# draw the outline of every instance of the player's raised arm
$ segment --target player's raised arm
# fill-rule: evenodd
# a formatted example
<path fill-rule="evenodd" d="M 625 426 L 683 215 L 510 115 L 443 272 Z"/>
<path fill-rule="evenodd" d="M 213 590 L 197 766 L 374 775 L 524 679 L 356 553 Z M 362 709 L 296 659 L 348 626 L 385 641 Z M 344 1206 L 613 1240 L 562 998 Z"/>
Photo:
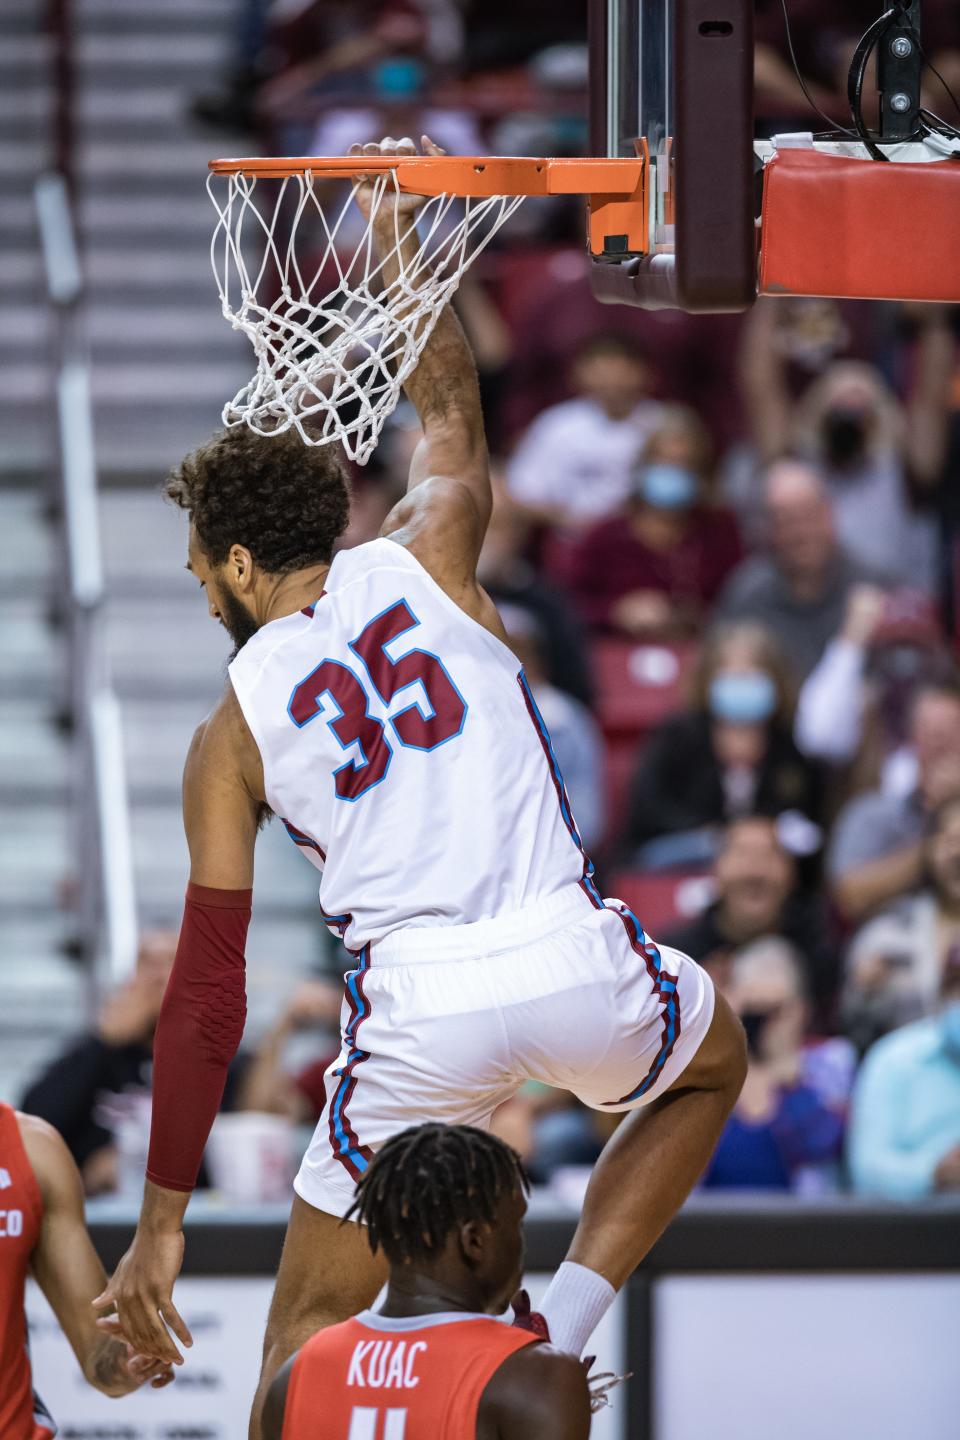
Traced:
<path fill-rule="evenodd" d="M 85 1225 L 82 1188 L 79 1174 L 65 1143 L 51 1125 L 35 1117 L 24 1115 L 17 1117 L 23 1143 L 43 1199 L 43 1222 L 40 1236 L 31 1258 L 31 1271 L 55 1313 L 87 1381 L 102 1393 L 115 1397 L 129 1394 L 147 1381 L 159 1389 L 173 1378 L 169 1365 L 138 1356 L 126 1343 L 98 1329 L 90 1302 L 103 1288 L 106 1277 Z"/>
<path fill-rule="evenodd" d="M 404 383 L 404 391 L 414 407 L 424 433 L 411 462 L 407 499 L 398 505 L 385 526 L 386 533 L 413 525 L 419 534 L 426 525 L 443 533 L 443 553 L 436 558 L 442 566 L 446 556 L 454 570 L 464 564 L 474 570 L 493 504 L 476 366 L 467 339 L 450 303 L 442 310 L 417 366 Z M 379 206 L 372 225 L 373 242 L 384 259 L 383 284 L 391 284 L 398 274 L 397 233 L 401 235 L 400 251 L 405 261 L 415 261 L 419 246 L 414 220 L 423 198 L 402 193 L 391 204 L 389 195 Z M 413 140 L 388 138 L 378 144 L 353 147 L 351 153 L 412 155 L 418 152 Z M 423 148 L 426 154 L 444 153 L 424 135 Z M 363 186 L 356 197 L 362 209 L 368 203 Z"/>
<path fill-rule="evenodd" d="M 184 814 L 191 868 L 176 960 L 167 987 L 154 1042 L 153 1115 L 144 1199 L 136 1237 L 96 1306 L 107 1313 L 116 1306 L 121 1334 L 141 1353 L 178 1364 L 183 1360 L 167 1328 L 186 1346 L 193 1342 L 173 1304 L 172 1291 L 183 1257 L 182 1222 L 212 1124 L 221 1101 L 228 1067 L 242 1039 L 245 1016 L 245 944 L 251 909 L 254 846 L 263 798 L 259 759 L 231 687 L 196 735 L 187 758 L 184 779 Z"/>

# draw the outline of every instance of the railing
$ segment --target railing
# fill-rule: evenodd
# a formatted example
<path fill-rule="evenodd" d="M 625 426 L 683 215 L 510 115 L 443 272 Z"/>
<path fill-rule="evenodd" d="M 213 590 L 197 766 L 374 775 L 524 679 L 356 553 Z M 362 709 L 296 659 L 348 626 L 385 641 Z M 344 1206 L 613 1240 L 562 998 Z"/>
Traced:
<path fill-rule="evenodd" d="M 68 675 L 63 707 L 73 737 L 72 776 L 72 839 L 78 891 L 79 951 L 94 982 L 115 982 L 130 972 L 135 961 L 137 938 L 135 887 L 123 746 L 118 702 L 111 685 L 104 624 L 105 587 L 101 554 L 90 374 L 83 324 L 83 283 L 67 182 L 60 173 L 41 175 L 34 191 L 53 327 L 58 461 L 53 509 L 61 523 L 62 555 L 67 587 L 57 606 L 68 636 Z"/>

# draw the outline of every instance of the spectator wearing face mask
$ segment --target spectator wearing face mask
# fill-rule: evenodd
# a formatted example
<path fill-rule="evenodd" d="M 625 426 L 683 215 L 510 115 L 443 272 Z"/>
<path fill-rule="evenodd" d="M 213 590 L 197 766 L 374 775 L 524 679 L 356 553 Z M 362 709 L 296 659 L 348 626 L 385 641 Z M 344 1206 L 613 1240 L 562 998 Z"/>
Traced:
<path fill-rule="evenodd" d="M 659 863 L 687 863 L 713 856 L 716 829 L 739 817 L 754 814 L 774 816 L 794 811 L 819 824 L 823 803 L 823 775 L 819 766 L 801 755 L 793 740 L 793 701 L 791 678 L 773 638 L 759 625 L 744 623 L 716 627 L 704 646 L 692 678 L 691 706 L 665 722 L 651 737 L 644 751 L 629 797 L 626 837 L 634 850 L 666 835 L 673 839 Z M 644 863 L 657 860 L 644 850 Z"/>
<path fill-rule="evenodd" d="M 722 985 L 740 949 L 763 936 L 779 936 L 794 946 L 804 971 L 805 983 L 820 1017 L 828 1017 L 836 991 L 838 950 L 821 903 L 800 889 L 796 860 L 784 844 L 775 819 L 754 814 L 731 822 L 722 834 L 714 867 L 715 900 L 699 915 L 663 938 L 663 944 L 695 956 Z"/>
<path fill-rule="evenodd" d="M 802 459 L 780 459 L 770 466 L 764 479 L 763 500 L 767 542 L 767 552 L 746 558 L 733 572 L 718 602 L 717 617 L 729 620 L 755 620 L 767 626 L 779 641 L 798 679 L 803 680 L 819 662 L 827 647 L 843 628 L 855 594 L 866 586 L 876 586 L 881 578 L 876 571 L 854 559 L 838 542 L 831 498 L 820 470 Z"/>
<path fill-rule="evenodd" d="M 778 938 L 764 938 L 742 951 L 735 960 L 727 996 L 743 1024 L 748 1046 L 748 1073 L 737 1104 L 722 1134 L 703 1181 L 704 1188 L 795 1191 L 807 1194 L 836 1189 L 855 1057 L 849 1043 L 841 1039 L 809 1043 L 806 1039 L 808 1012 L 800 962 L 791 946 Z"/>
<path fill-rule="evenodd" d="M 742 547 L 733 514 L 711 502 L 711 444 L 705 428 L 694 411 L 677 406 L 666 409 L 646 442 L 633 472 L 629 496 L 621 511 L 588 530 L 576 545 L 569 566 L 570 585 L 585 621 L 595 629 L 638 637 L 684 633 L 697 628 L 741 557 Z"/>
<path fill-rule="evenodd" d="M 860 921 L 922 884 L 924 853 L 923 837 L 931 815 L 944 803 L 960 793 L 960 683 L 954 680 L 921 686 L 913 697 L 908 728 L 909 751 L 916 763 L 915 782 L 905 792 L 899 788 L 892 793 L 876 790 L 857 796 L 842 809 L 835 824 L 827 861 L 827 871 L 835 903 L 850 920 Z"/>
<path fill-rule="evenodd" d="M 931 816 L 922 854 L 923 885 L 863 926 L 853 938 L 847 956 L 842 1008 L 843 1028 L 862 1051 L 884 1033 L 934 1012 L 948 958 L 960 945 L 960 794 L 947 801 Z"/>
<path fill-rule="evenodd" d="M 855 1191 L 889 1200 L 917 1200 L 938 1192 L 960 1193 L 960 948 L 953 950 L 943 972 L 938 1013 L 902 1028 L 878 1041 L 863 1062 L 854 1094 L 849 1146 L 849 1167 Z"/>
<path fill-rule="evenodd" d="M 943 307 L 917 306 L 914 318 L 919 328 L 909 401 L 902 405 L 875 367 L 854 361 L 833 361 L 796 403 L 789 394 L 777 307 L 761 301 L 744 326 L 741 379 L 757 460 L 768 463 L 792 448 L 820 466 L 833 502 L 839 540 L 852 558 L 906 585 L 931 590 L 936 581 L 936 528 L 928 505 L 941 476 L 948 442 L 954 341 Z"/>

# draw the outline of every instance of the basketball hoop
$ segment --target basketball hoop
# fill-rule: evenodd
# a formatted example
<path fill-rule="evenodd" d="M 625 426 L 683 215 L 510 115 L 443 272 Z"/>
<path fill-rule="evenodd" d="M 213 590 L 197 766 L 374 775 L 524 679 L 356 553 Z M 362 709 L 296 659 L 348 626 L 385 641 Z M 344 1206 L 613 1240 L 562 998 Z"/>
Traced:
<path fill-rule="evenodd" d="M 514 158 L 361 155 L 357 156 L 214 160 L 207 186 L 218 214 L 210 253 L 224 317 L 251 339 L 258 365 L 254 376 L 223 409 L 224 425 L 244 424 L 265 436 L 295 427 L 307 445 L 341 442 L 348 457 L 365 464 L 460 277 L 528 195 L 582 194 L 590 197 L 592 251 L 619 259 L 645 249 L 644 159 L 578 161 Z M 404 194 L 424 197 L 417 215 L 398 215 L 397 201 Z M 357 192 L 369 180 L 369 218 L 358 221 Z"/>

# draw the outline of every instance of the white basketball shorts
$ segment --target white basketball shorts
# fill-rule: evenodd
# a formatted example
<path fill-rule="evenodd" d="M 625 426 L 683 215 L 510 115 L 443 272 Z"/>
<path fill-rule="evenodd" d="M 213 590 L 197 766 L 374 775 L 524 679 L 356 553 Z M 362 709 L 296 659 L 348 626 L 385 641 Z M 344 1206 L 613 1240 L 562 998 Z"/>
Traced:
<path fill-rule="evenodd" d="M 694 961 L 677 951 L 656 947 L 621 901 L 592 899 L 578 886 L 514 913 L 461 926 L 405 928 L 362 952 L 358 968 L 347 976 L 342 1023 L 342 1051 L 326 1075 L 327 1104 L 295 1180 L 296 1193 L 315 1208 L 341 1216 L 352 1201 L 356 1183 L 379 1146 L 406 1127 L 430 1121 L 487 1127 L 494 1110 L 530 1078 L 573 1093 L 589 1107 L 604 1111 L 627 1111 L 649 1102 L 671 1086 L 693 1058 L 711 1023 L 714 1005 L 712 981 Z"/>

